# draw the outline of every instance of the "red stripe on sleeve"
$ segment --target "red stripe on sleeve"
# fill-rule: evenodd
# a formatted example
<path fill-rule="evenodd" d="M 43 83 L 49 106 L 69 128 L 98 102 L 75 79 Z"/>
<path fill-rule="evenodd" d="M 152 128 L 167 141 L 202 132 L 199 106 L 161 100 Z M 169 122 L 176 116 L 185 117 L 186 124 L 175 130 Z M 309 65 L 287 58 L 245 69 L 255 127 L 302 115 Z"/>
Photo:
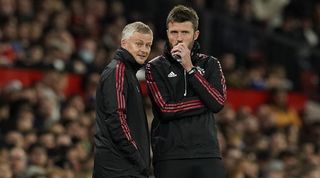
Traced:
<path fill-rule="evenodd" d="M 138 149 L 137 145 L 135 141 L 132 137 L 127 122 L 125 112 L 126 103 L 125 102 L 125 97 L 123 93 L 124 89 L 124 76 L 125 66 L 122 62 L 118 62 L 118 63 L 116 66 L 116 85 L 117 101 L 118 105 L 117 106 L 117 111 L 121 127 L 126 137 L 131 144 L 133 144 L 136 149 Z"/>
<path fill-rule="evenodd" d="M 199 81 L 200 82 L 202 86 L 204 86 L 211 96 L 216 99 L 216 100 L 219 104 L 223 105 L 225 101 L 225 97 L 220 94 L 216 89 L 210 86 L 210 85 L 199 72 L 196 72 L 194 75 Z M 223 83 L 222 85 L 224 85 Z M 225 88 L 224 86 L 223 88 Z"/>

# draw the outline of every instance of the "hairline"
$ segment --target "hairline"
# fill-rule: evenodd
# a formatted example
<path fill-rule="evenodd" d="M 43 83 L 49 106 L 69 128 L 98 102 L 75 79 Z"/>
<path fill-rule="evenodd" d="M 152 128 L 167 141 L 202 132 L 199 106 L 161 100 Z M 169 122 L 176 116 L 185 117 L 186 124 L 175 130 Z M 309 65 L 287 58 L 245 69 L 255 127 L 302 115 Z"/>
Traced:
<path fill-rule="evenodd" d="M 167 29 L 170 22 L 171 23 L 178 23 L 191 22 L 191 23 L 193 27 L 194 31 L 197 31 L 199 27 L 199 17 L 197 13 L 193 8 L 181 5 L 177 5 L 179 6 L 175 6 L 169 13 L 167 17 L 166 24 Z M 188 16 L 189 14 L 189 19 L 181 20 L 177 19 L 176 15 L 180 13 L 181 12 L 187 12 Z"/>
<path fill-rule="evenodd" d="M 129 24 L 125 26 L 122 32 L 121 39 L 121 40 L 125 40 L 128 39 L 136 32 L 143 34 L 151 34 L 149 35 L 153 36 L 153 33 L 149 26 L 139 21 L 140 22 L 134 22 Z"/>

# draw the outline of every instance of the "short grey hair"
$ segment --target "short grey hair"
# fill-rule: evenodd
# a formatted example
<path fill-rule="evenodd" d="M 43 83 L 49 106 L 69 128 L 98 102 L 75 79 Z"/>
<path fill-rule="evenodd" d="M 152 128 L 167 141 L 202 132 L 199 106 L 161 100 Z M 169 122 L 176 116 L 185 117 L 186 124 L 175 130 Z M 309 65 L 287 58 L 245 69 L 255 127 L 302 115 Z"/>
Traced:
<path fill-rule="evenodd" d="M 149 26 L 139 21 L 138 22 L 134 22 L 129 24 L 125 26 L 122 32 L 121 40 L 128 39 L 134 32 L 138 32 L 144 34 L 151 34 L 149 35 L 153 36 L 153 33 Z"/>

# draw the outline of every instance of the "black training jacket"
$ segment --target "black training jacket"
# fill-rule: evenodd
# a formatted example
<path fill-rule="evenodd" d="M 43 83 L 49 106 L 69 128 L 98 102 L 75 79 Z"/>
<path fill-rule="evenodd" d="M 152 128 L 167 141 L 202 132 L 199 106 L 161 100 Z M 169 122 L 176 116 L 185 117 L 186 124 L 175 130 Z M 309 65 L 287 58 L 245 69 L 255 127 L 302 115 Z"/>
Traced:
<path fill-rule="evenodd" d="M 94 139 L 96 148 L 94 162 L 93 178 L 102 178 L 106 177 L 110 178 L 128 175 L 139 177 L 147 177 L 147 173 L 150 163 L 150 145 L 146 114 L 143 105 L 143 101 L 139 83 L 136 77 L 136 72 L 141 66 L 136 62 L 131 54 L 126 50 L 121 48 L 116 51 L 114 59 L 110 63 L 104 70 L 101 75 L 100 83 L 96 92 L 96 131 Z"/>
<path fill-rule="evenodd" d="M 220 157 L 220 153 L 217 138 L 217 133 L 216 122 L 213 114 L 218 112 L 223 108 L 226 97 L 226 92 L 225 81 L 219 61 L 213 57 L 198 53 L 199 46 L 196 42 L 191 52 L 192 63 L 199 70 L 192 74 L 187 74 L 180 63 L 173 59 L 167 46 L 163 56 L 157 57 L 146 64 L 146 76 L 148 89 L 153 106 L 154 119 L 152 124 L 151 137 L 154 161 L 174 159 L 201 158 Z"/>

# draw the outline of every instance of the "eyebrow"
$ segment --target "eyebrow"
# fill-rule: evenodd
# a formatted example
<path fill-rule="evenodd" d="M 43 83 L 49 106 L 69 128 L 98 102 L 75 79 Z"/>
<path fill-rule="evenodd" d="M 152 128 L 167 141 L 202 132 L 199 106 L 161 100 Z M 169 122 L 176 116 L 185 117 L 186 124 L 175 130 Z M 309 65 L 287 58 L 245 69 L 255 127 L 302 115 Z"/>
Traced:
<path fill-rule="evenodd" d="M 190 32 L 190 30 L 169 30 L 169 32 Z"/>
<path fill-rule="evenodd" d="M 148 42 L 150 41 L 144 42 L 143 40 L 139 39 L 131 39 L 135 42 L 139 42 L 146 43 L 152 43 L 152 41 Z"/>

